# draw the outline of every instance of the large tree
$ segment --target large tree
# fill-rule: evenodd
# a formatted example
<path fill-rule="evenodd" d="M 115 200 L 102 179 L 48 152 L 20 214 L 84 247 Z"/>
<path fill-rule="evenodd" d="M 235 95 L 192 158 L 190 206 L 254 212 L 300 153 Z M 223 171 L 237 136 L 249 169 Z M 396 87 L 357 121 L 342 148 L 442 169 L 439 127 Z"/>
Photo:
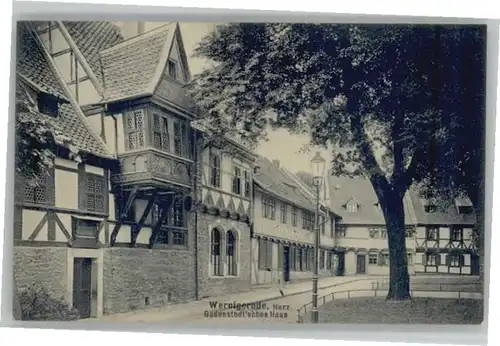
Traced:
<path fill-rule="evenodd" d="M 471 37 L 477 36 L 478 27 L 386 25 L 278 24 L 245 23 L 225 25 L 202 41 L 195 52 L 213 61 L 214 65 L 195 78 L 191 86 L 193 97 L 199 106 L 202 116 L 199 121 L 216 137 L 230 133 L 246 141 L 255 142 L 266 137 L 268 126 L 286 128 L 293 132 L 310 132 L 312 145 L 333 148 L 332 161 L 333 173 L 337 175 L 363 175 L 369 179 L 377 195 L 386 221 L 390 256 L 390 286 L 387 299 L 410 299 L 406 255 L 403 198 L 406 192 L 415 182 L 427 180 L 444 163 L 436 161 L 439 152 L 450 135 L 450 121 L 462 116 L 460 109 L 452 106 L 456 101 L 467 102 L 469 95 L 464 94 L 459 82 L 467 66 L 463 66 L 464 56 L 471 53 Z"/>

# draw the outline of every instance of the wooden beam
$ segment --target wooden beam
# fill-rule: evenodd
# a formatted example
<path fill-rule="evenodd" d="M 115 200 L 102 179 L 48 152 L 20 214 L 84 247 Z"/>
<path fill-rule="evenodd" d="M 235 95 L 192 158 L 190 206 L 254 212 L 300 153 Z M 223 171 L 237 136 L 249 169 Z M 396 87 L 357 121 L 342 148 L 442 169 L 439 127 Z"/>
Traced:
<path fill-rule="evenodd" d="M 167 218 L 169 214 L 170 209 L 172 206 L 175 199 L 175 195 L 167 195 L 167 199 L 164 203 L 160 204 L 164 207 L 161 210 L 160 216 L 155 226 L 152 231 L 149 241 L 149 247 L 150 249 L 154 246 L 159 229 L 160 230 L 161 226 L 163 223 Z"/>
<path fill-rule="evenodd" d="M 114 246 L 119 229 L 120 229 L 124 219 L 126 218 L 127 214 L 139 191 L 139 187 L 137 186 L 136 186 L 129 195 L 126 203 L 125 204 L 124 208 L 120 210 L 120 214 L 111 234 L 110 239 L 110 246 Z"/>
<path fill-rule="evenodd" d="M 148 202 L 148 203 L 138 223 L 134 224 L 131 231 L 131 242 L 130 246 L 135 247 L 138 235 L 144 224 L 153 206 L 157 199 L 156 192 L 157 191 L 154 191 Z"/>

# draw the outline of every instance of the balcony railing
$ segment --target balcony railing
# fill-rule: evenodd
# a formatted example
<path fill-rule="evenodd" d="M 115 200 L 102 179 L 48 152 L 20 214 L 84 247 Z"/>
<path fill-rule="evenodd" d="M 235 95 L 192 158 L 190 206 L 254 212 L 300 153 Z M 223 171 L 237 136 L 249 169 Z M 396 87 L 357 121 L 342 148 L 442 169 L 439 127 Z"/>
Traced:
<path fill-rule="evenodd" d="M 119 155 L 121 167 L 121 172 L 112 176 L 111 179 L 113 183 L 122 184 L 158 181 L 162 182 L 178 184 L 191 187 L 193 179 L 193 162 L 187 159 L 182 158 L 153 149 L 145 150 L 126 153 Z"/>

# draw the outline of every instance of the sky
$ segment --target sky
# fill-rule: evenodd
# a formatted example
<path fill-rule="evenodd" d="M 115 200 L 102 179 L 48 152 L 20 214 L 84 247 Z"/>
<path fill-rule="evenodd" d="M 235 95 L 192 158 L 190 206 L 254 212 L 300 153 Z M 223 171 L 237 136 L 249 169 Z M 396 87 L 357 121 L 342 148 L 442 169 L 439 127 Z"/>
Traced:
<path fill-rule="evenodd" d="M 311 172 L 310 162 L 316 151 L 312 151 L 305 153 L 299 152 L 303 146 L 309 144 L 309 137 L 302 135 L 291 135 L 285 130 L 274 131 L 270 130 L 268 134 L 268 141 L 259 143 L 256 153 L 271 160 L 280 160 L 280 165 L 295 173 L 299 171 Z M 206 62 L 200 59 L 192 57 L 193 52 L 200 40 L 216 27 L 214 26 L 221 23 L 197 23 L 181 22 L 179 24 L 186 54 L 189 58 L 190 71 L 193 76 L 202 71 L 206 65 Z M 122 33 L 127 36 L 127 30 L 135 31 L 137 27 L 137 22 L 114 22 L 122 29 Z M 168 23 L 163 22 L 145 22 L 145 30 L 148 31 Z M 327 161 L 330 157 L 330 153 L 322 150 L 321 155 Z"/>

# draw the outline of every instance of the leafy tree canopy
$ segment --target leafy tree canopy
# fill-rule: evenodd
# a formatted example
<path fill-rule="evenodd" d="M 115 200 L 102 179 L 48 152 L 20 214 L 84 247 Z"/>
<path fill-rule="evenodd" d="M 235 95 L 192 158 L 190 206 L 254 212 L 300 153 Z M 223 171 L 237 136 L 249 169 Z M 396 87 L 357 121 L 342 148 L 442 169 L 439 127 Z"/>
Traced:
<path fill-rule="evenodd" d="M 265 137 L 268 126 L 286 128 L 293 132 L 310 132 L 313 145 L 333 147 L 332 167 L 335 174 L 365 174 L 375 183 L 375 189 L 393 187 L 400 195 L 415 181 L 424 181 L 429 186 L 457 186 L 464 182 L 457 173 L 465 169 L 472 142 L 460 138 L 468 131 L 467 122 L 483 110 L 484 85 L 484 26 L 380 25 L 278 24 L 244 23 L 225 25 L 200 43 L 196 54 L 214 61 L 214 67 L 201 73 L 192 83 L 192 95 L 204 114 L 200 121 L 215 134 L 231 133 L 246 141 L 255 142 Z"/>

